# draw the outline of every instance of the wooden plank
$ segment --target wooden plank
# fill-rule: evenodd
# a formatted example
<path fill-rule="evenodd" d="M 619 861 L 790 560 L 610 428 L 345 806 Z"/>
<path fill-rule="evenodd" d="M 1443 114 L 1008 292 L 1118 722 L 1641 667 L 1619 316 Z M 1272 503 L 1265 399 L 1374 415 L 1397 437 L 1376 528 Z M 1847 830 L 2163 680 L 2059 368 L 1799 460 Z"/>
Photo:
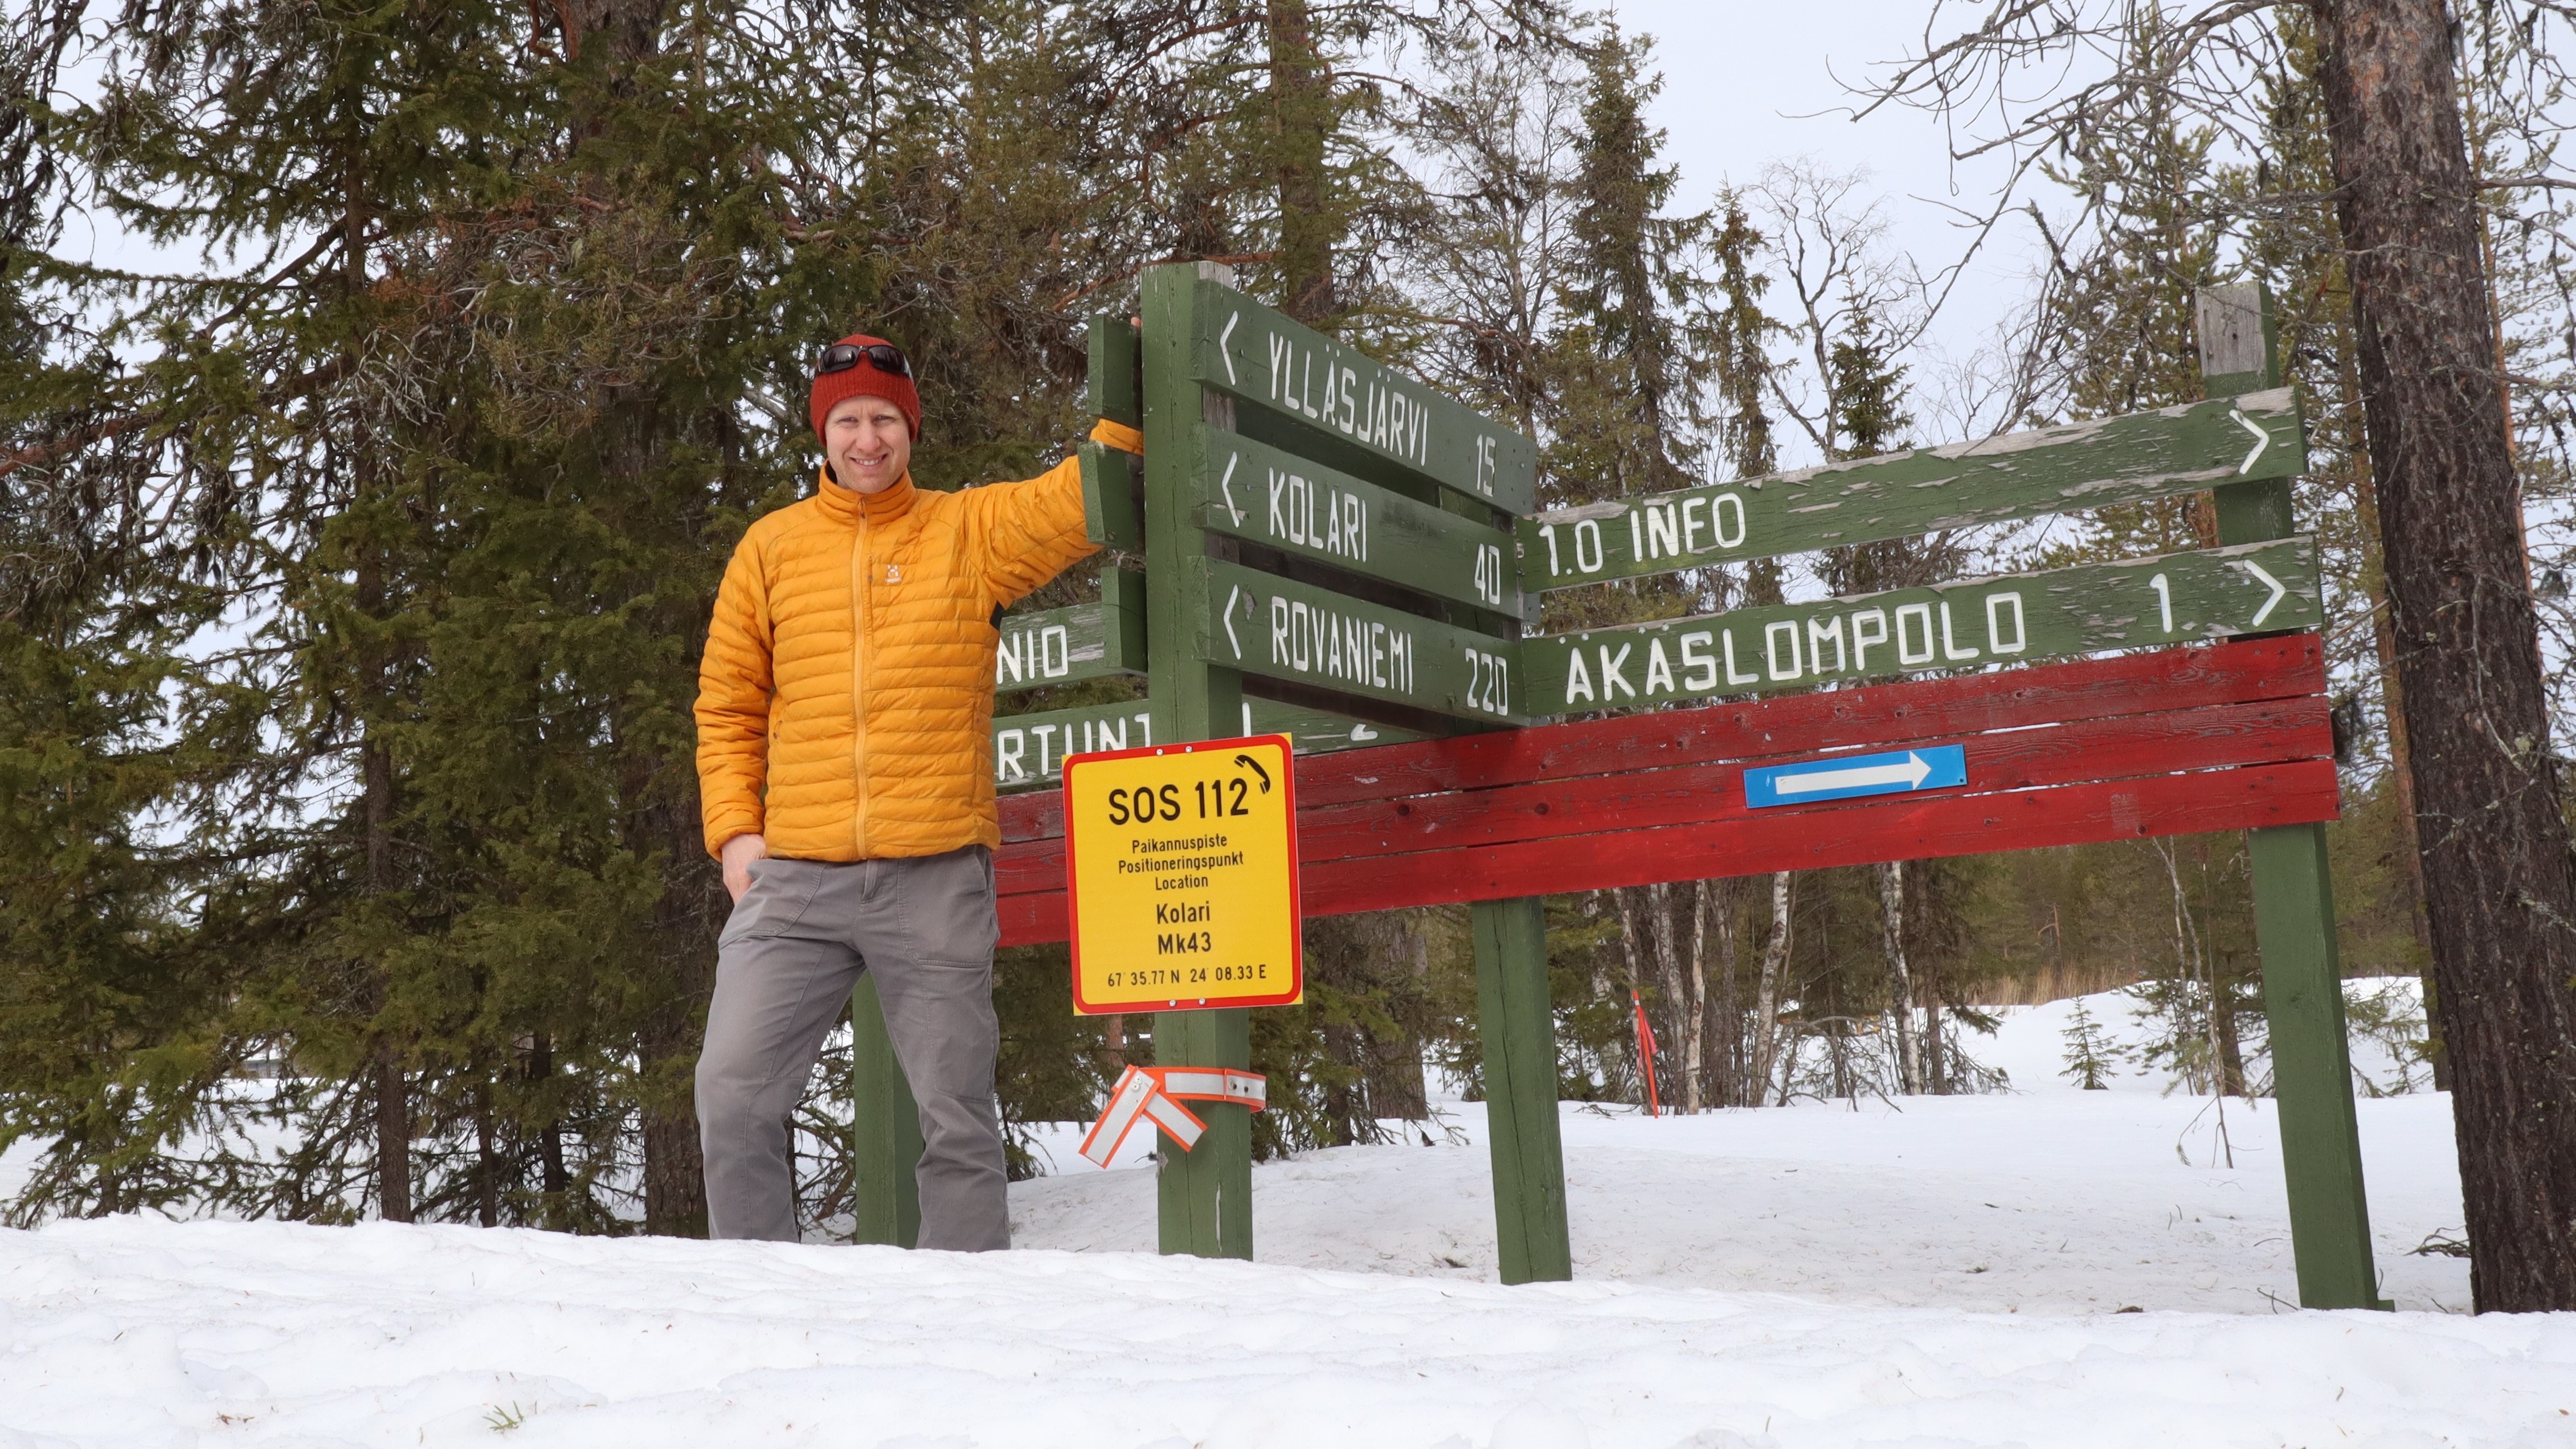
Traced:
<path fill-rule="evenodd" d="M 1088 406 L 1092 414 L 1131 427 L 1142 428 L 1142 385 L 1141 334 L 1136 324 L 1123 314 L 1105 312 L 1092 315 L 1086 333 Z"/>
<path fill-rule="evenodd" d="M 1194 646 L 1192 625 L 1203 619 L 1192 607 L 1203 599 L 1209 535 L 1195 523 L 1189 492 L 1189 442 L 1202 426 L 1228 427 L 1234 404 L 1203 387 L 1192 375 L 1205 299 L 1232 275 L 1212 263 L 1152 266 L 1142 280 L 1145 465 L 1145 528 L 1149 591 L 1150 716 L 1163 743 L 1225 738 L 1238 726 L 1244 701 L 1239 671 L 1218 665 Z M 1191 1151 L 1162 1134 L 1158 1147 L 1157 1200 L 1161 1252 L 1252 1258 L 1249 1110 L 1239 1105 L 1210 1102 L 1200 1114 L 1209 1129 Z M 1248 1013 L 1237 1008 L 1211 1011 L 1156 1012 L 1153 1041 L 1158 1065 L 1249 1068 Z"/>
<path fill-rule="evenodd" d="M 1439 484 L 1517 515 L 1533 512 L 1536 496 L 1536 445 L 1526 437 L 1382 363 L 1211 280 L 1199 282 L 1189 367 L 1197 381 Z"/>
<path fill-rule="evenodd" d="M 2321 824 L 2296 824 L 2250 831 L 2248 857 L 2300 1301 L 2309 1308 L 2391 1308 L 2379 1295 L 2351 1075 L 2327 845 Z M 2230 383 L 2268 385 L 2281 380 L 2277 323 L 2268 299 L 2256 285 L 2201 289 L 2195 300 L 2203 376 L 2214 390 Z M 2290 483 L 2281 479 L 2228 484 L 2213 491 L 2220 541 L 2234 544 L 2278 537 L 2294 531 Z"/>
<path fill-rule="evenodd" d="M 1484 722 L 1526 724 L 1532 717 L 1521 701 L 1514 662 L 1520 644 L 1213 559 L 1197 563 L 1198 599 L 1187 608 L 1185 634 L 1199 658 L 1227 668 Z"/>
<path fill-rule="evenodd" d="M 1067 754 L 1140 747 L 1154 743 L 1150 702 L 1136 700 L 999 717 L 992 721 L 993 755 L 997 792 L 1030 791 L 1060 783 L 1062 761 Z M 1261 699 L 1242 701 L 1243 735 L 1283 733 L 1292 736 L 1298 756 L 1423 740 L 1417 732 Z M 1005 802 L 1006 839 L 1014 812 L 1027 808 L 1015 802 Z"/>
<path fill-rule="evenodd" d="M 2258 631 L 2313 629 L 2323 618 L 2313 542 L 2295 539 L 1945 584 L 1522 640 L 1525 709 L 1544 715 L 1653 704 L 1720 694 L 1753 694 L 1921 671 L 1953 670 L 2148 644 L 2180 643 Z"/>
<path fill-rule="evenodd" d="M 2326 689 L 2321 646 L 2316 636 L 2305 634 L 1974 674 L 1572 722 L 1517 731 L 1470 735 L 1301 763 L 1298 788 L 1302 807 L 1687 764 L 1859 748 L 1886 740 L 1940 738 L 2063 722 L 2319 694 Z"/>
<path fill-rule="evenodd" d="M 1539 591 L 2129 502 L 2248 479 L 2286 477 L 2304 470 L 2303 432 L 2291 389 L 2277 388 L 2195 404 L 1775 474 L 1752 480 L 1550 511 L 1519 522 L 1524 589 Z"/>
<path fill-rule="evenodd" d="M 1077 449 L 1084 500 L 1086 533 L 1089 542 L 1107 549 L 1139 555 L 1145 551 L 1140 485 L 1133 455 L 1097 442 L 1085 441 Z"/>
<path fill-rule="evenodd" d="M 1315 811 L 1350 801 L 1376 801 L 1706 763 L 1755 763 L 1836 750 L 2177 710 L 2317 696 L 2326 689 L 2318 637 L 2304 634 L 1979 674 L 1576 722 L 1301 758 L 1297 785 L 1302 810 Z M 1005 840 L 1029 840 L 1062 833 L 1052 793 L 1001 801 Z"/>
<path fill-rule="evenodd" d="M 1499 1277 L 1507 1284 L 1571 1279 L 1571 1258 L 1560 1135 L 1558 1057 L 1553 1030 L 1543 899 L 1525 897 L 1475 903 L 1470 914 L 1477 977 L 1480 1039 L 1497 1232 Z"/>
<path fill-rule="evenodd" d="M 1521 607 L 1513 536 L 1237 434 L 1202 430 L 1194 442 L 1192 475 L 1205 527 L 1327 565 L 1500 613 L 1517 615 Z"/>
<path fill-rule="evenodd" d="M 916 1169 L 925 1147 L 916 1104 L 886 1027 L 874 972 L 862 973 L 851 997 L 853 1120 L 851 1130 L 853 1242 L 916 1247 L 920 1221 Z"/>
<path fill-rule="evenodd" d="M 2332 820 L 2340 810 L 2332 761 L 2299 762 L 1931 799 L 1884 797 L 1838 810 L 1830 832 L 1783 830 L 1776 817 L 1577 837 L 1579 848 L 1560 838 L 1377 859 L 1301 864 L 1305 912 L 1312 916 L 1869 863 L 1890 859 L 1926 859 L 2221 830 L 2260 828 Z M 1005 944 L 1064 939 L 1063 897 L 1060 891 L 1020 893 L 1000 899 Z"/>
<path fill-rule="evenodd" d="M 1836 812 L 1830 833 L 1786 830 L 1777 819 L 1733 820 L 1653 831 L 1580 837 L 1580 849 L 1557 839 L 1383 859 L 1329 862 L 1301 870 L 1309 916 L 1486 899 L 1546 891 L 1578 890 L 1992 852 L 2334 819 L 2339 809 L 2331 761 L 2306 762 L 1925 800 L 1886 797 Z"/>
<path fill-rule="evenodd" d="M 1112 675 L 1144 673 L 1143 575 L 1114 567 L 1103 572 L 1101 600 L 1058 609 L 1004 615 L 998 626 L 995 686 L 997 693 L 1009 693 Z"/>
<path fill-rule="evenodd" d="M 1817 754 L 1762 749 L 1736 761 L 1697 764 L 1671 769 L 1555 780 L 1392 801 L 1360 801 L 1306 809 L 1299 814 L 1301 856 L 1320 861 L 1605 831 L 1631 830 L 1749 818 L 1742 778 L 1747 769 Z M 1979 735 L 1911 734 L 1876 745 L 1890 750 L 1944 742 L 1966 746 L 1969 793 L 2326 757 L 2332 753 L 2327 704 L 2322 696 L 2141 715 Z M 1859 807 L 1844 801 L 1766 809 L 1773 820 Z"/>
<path fill-rule="evenodd" d="M 1307 807 L 1299 813 L 1300 855 L 1306 864 L 1372 860 L 1496 845 L 1711 824 L 1752 818 L 1742 782 L 1745 770 L 1792 758 L 1817 758 L 1814 751 L 1779 751 L 1751 742 L 1739 759 L 1625 773 L 1542 779 L 1495 788 Z M 2322 695 L 2110 718 L 1968 736 L 1905 734 L 1871 742 L 1867 748 L 1896 749 L 1941 743 L 1965 746 L 1968 784 L 1951 794 L 1989 793 L 2198 770 L 2217 770 L 2331 757 L 2333 739 Z M 1005 893 L 1062 888 L 1062 842 L 1036 838 L 1016 847 L 997 865 L 997 887 Z M 1760 814 L 1783 829 L 1840 830 L 1839 813 L 1870 804 L 1865 798 L 1766 809 Z"/>

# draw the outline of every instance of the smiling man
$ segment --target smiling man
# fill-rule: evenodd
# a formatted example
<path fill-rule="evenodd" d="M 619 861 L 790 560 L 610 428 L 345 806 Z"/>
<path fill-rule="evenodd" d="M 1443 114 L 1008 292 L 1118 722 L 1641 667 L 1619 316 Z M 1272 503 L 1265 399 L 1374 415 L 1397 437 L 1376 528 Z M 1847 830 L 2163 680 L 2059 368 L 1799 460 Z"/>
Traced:
<path fill-rule="evenodd" d="M 853 335 L 825 349 L 811 385 L 810 417 L 827 459 L 815 495 L 756 521 L 734 552 L 714 608 L 695 710 L 705 839 L 733 896 L 696 1083 L 712 1237 L 793 1240 L 797 1235 L 785 1121 L 861 972 L 874 971 L 889 1034 L 918 1106 L 925 1149 L 917 1168 L 923 1248 L 990 1250 L 1009 1246 L 1003 1149 L 994 1092 L 998 1026 L 991 1000 L 992 953 L 998 937 L 991 856 L 999 841 L 989 754 L 998 612 L 1089 552 L 1077 460 L 1035 479 L 941 494 L 915 488 L 908 471 L 922 410 L 909 360 L 884 339 Z M 1142 436 L 1104 419 L 1092 437 L 1137 452 Z"/>

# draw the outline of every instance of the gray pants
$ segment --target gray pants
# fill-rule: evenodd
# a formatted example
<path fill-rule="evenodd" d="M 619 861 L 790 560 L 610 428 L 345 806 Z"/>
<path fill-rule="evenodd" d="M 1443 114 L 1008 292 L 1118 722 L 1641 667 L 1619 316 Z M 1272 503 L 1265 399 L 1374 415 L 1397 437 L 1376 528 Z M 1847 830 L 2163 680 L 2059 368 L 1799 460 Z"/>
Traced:
<path fill-rule="evenodd" d="M 916 1102 L 925 1146 L 916 1174 L 921 1212 L 919 1247 L 990 1251 L 1009 1247 L 1003 1149 L 994 1090 L 998 1027 L 991 996 L 992 955 L 999 934 L 990 854 L 980 844 L 937 856 L 834 864 L 791 859 L 759 860 L 720 937 L 717 977 L 696 1084 L 712 1238 L 796 1239 L 786 1121 L 833 1026 L 862 972 L 873 969 L 889 1035 Z"/>

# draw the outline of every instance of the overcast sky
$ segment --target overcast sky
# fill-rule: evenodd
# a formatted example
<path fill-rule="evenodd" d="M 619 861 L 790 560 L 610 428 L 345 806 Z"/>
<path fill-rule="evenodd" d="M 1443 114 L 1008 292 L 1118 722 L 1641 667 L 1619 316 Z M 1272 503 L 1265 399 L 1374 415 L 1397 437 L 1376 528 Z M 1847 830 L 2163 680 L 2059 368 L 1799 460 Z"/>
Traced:
<path fill-rule="evenodd" d="M 1928 272 L 1957 261 L 1969 239 L 1945 206 L 1978 210 L 1989 204 L 1999 168 L 1975 163 L 1954 169 L 1941 126 L 1918 111 L 1890 109 L 1855 124 L 1847 114 L 1857 103 L 1846 86 L 1863 83 L 1920 44 L 1928 0 L 1720 0 L 1611 0 L 1623 29 L 1653 36 L 1666 85 L 1650 114 L 1667 132 L 1667 156 L 1682 172 L 1681 207 L 1701 207 L 1723 182 L 1750 182 L 1766 163 L 1806 156 L 1837 170 L 1865 167 L 1887 199 L 1892 243 L 1910 251 Z M 2026 295 L 2034 254 L 2026 231 L 2002 233 L 1965 275 L 1934 335 L 1941 344 L 1963 353 Z"/>

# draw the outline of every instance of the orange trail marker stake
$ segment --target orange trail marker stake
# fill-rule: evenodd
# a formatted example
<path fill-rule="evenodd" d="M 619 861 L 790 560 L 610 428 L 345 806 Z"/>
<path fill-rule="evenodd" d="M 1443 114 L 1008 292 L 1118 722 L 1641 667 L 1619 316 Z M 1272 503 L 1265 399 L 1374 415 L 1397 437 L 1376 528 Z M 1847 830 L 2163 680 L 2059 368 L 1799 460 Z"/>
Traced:
<path fill-rule="evenodd" d="M 1637 1040 L 1638 1058 L 1642 1073 L 1650 1116 L 1660 1116 L 1660 1111 L 1654 1065 L 1655 1041 L 1647 1016 L 1637 993 L 1633 988 L 1631 994 Z"/>

